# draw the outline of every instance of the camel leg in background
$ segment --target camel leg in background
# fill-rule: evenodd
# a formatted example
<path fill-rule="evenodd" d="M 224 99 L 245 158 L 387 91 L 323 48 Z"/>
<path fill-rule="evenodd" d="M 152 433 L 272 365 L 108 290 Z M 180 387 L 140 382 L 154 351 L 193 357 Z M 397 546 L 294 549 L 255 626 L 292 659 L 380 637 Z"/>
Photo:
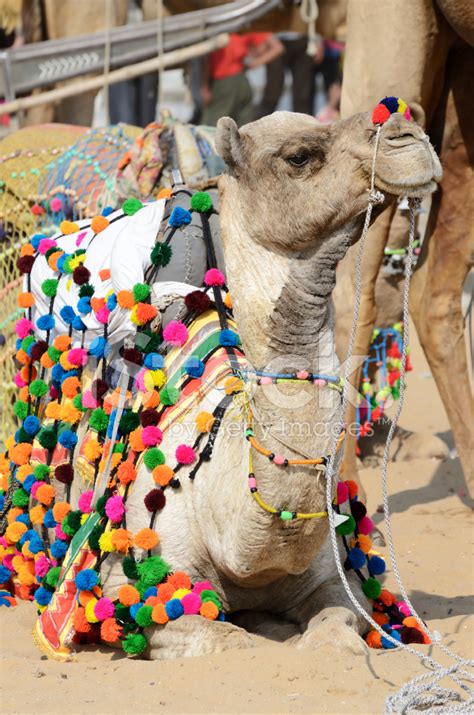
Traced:
<path fill-rule="evenodd" d="M 474 178 L 472 166 L 474 158 L 474 141 L 471 128 L 459 126 L 458 116 L 469 123 L 474 111 L 474 100 L 469 88 L 468 73 L 474 71 L 474 51 L 466 46 L 459 56 L 453 72 L 453 93 L 449 96 L 441 158 L 444 174 L 438 199 L 439 207 L 435 230 L 423 247 L 425 252 L 413 277 L 410 307 L 416 328 L 448 416 L 459 456 L 470 491 L 474 495 L 472 448 L 473 404 L 468 374 L 461 300 L 463 285 L 473 260 L 474 244 L 473 220 Z"/>

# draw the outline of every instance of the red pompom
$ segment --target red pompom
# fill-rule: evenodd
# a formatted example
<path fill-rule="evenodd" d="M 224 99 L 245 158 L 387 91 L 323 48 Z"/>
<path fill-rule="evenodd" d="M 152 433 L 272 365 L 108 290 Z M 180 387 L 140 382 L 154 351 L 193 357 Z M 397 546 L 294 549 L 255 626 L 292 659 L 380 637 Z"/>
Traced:
<path fill-rule="evenodd" d="M 48 344 L 44 341 L 38 341 L 32 346 L 30 354 L 31 359 L 34 361 L 40 360 L 41 357 L 48 348 Z"/>
<path fill-rule="evenodd" d="M 74 476 L 74 470 L 71 464 L 63 464 L 56 467 L 55 472 L 55 478 L 60 482 L 67 485 L 72 483 Z"/>
<path fill-rule="evenodd" d="M 163 509 L 166 503 L 166 498 L 164 492 L 160 489 L 153 489 L 146 495 L 144 499 L 144 503 L 148 511 L 153 512 Z"/>
<path fill-rule="evenodd" d="M 26 255 L 20 257 L 17 262 L 17 266 L 21 274 L 27 274 L 31 272 L 35 260 L 34 256 Z"/>
<path fill-rule="evenodd" d="M 73 281 L 78 285 L 82 285 L 88 282 L 90 277 L 90 271 L 84 266 L 82 265 L 75 268 L 73 272 Z"/>
<path fill-rule="evenodd" d="M 143 411 L 140 416 L 140 421 L 142 426 L 144 427 L 157 425 L 160 419 L 158 412 L 154 409 L 150 408 Z"/>
<path fill-rule="evenodd" d="M 123 356 L 124 361 L 132 363 L 138 365 L 142 365 L 143 359 L 143 355 L 138 349 L 134 348 L 124 348 L 122 354 L 122 358 Z"/>
<path fill-rule="evenodd" d="M 345 480 L 345 483 L 348 488 L 349 492 L 349 497 L 351 500 L 355 498 L 357 496 L 358 492 L 358 486 L 356 482 L 352 480 Z"/>
<path fill-rule="evenodd" d="M 391 115 L 390 111 L 388 110 L 386 106 L 382 104 L 378 104 L 374 109 L 372 113 L 372 121 L 374 124 L 378 124 L 382 125 L 388 120 Z"/>
<path fill-rule="evenodd" d="M 91 386 L 91 393 L 95 399 L 99 400 L 105 395 L 108 390 L 108 384 L 104 380 L 98 379 L 94 380 Z"/>
<path fill-rule="evenodd" d="M 197 290 L 190 293 L 185 297 L 184 302 L 188 310 L 197 313 L 201 313 L 208 309 L 211 303 L 211 301 L 208 295 L 202 291 Z"/>

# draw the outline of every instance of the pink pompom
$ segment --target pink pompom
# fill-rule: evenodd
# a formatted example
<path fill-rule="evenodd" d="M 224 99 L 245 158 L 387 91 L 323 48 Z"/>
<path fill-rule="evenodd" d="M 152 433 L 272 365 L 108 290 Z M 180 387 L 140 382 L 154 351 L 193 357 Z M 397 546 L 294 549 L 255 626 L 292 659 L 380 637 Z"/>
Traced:
<path fill-rule="evenodd" d="M 40 578 L 44 577 L 49 570 L 51 565 L 48 559 L 42 554 L 35 562 L 34 569 L 35 575 L 40 577 Z"/>
<path fill-rule="evenodd" d="M 94 409 L 99 406 L 100 402 L 95 398 L 90 390 L 86 390 L 82 395 L 82 402 L 83 406 L 90 409 Z"/>
<path fill-rule="evenodd" d="M 403 114 L 404 118 L 410 121 L 411 119 L 411 112 L 410 107 L 407 106 L 407 108 Z"/>
<path fill-rule="evenodd" d="M 15 556 L 19 554 L 19 553 L 15 548 L 15 553 L 8 554 L 3 557 L 3 565 L 11 571 L 15 571 L 14 567 L 13 566 L 12 561 Z"/>
<path fill-rule="evenodd" d="M 141 438 L 144 445 L 148 447 L 156 446 L 162 442 L 163 436 L 162 431 L 157 427 L 153 425 L 149 425 L 151 426 L 144 427 L 141 434 Z"/>
<path fill-rule="evenodd" d="M 78 501 L 78 509 L 84 513 L 90 513 L 92 510 L 92 506 L 91 506 L 93 494 L 93 490 L 87 490 L 80 495 Z"/>
<path fill-rule="evenodd" d="M 396 603 L 396 605 L 402 614 L 406 617 L 410 617 L 412 614 L 407 604 L 403 601 L 400 601 Z"/>
<path fill-rule="evenodd" d="M 108 499 L 105 506 L 105 511 L 107 515 L 112 522 L 117 523 L 121 521 L 125 512 L 125 509 L 122 497 L 119 494 Z"/>
<path fill-rule="evenodd" d="M 183 596 L 181 600 L 185 615 L 194 615 L 198 614 L 200 609 L 201 603 L 201 599 L 198 593 L 193 592 Z"/>
<path fill-rule="evenodd" d="M 25 338 L 34 327 L 32 322 L 26 318 L 22 318 L 17 321 L 15 328 L 18 337 L 22 339 Z"/>
<path fill-rule="evenodd" d="M 31 488 L 30 492 L 32 497 L 36 499 L 36 494 L 39 487 L 43 486 L 47 483 L 44 481 L 39 480 L 34 482 Z"/>
<path fill-rule="evenodd" d="M 225 277 L 222 272 L 215 268 L 211 268 L 205 273 L 204 280 L 205 285 L 210 286 L 214 286 L 216 287 L 225 285 Z"/>
<path fill-rule="evenodd" d="M 196 582 L 192 590 L 192 593 L 199 594 L 203 591 L 206 590 L 213 590 L 212 584 L 207 580 L 199 582 Z"/>
<path fill-rule="evenodd" d="M 50 208 L 52 212 L 59 212 L 62 208 L 62 203 L 60 199 L 56 197 L 50 201 Z"/>
<path fill-rule="evenodd" d="M 57 398 L 59 394 L 57 390 L 54 386 L 55 385 L 51 385 L 49 390 L 49 394 L 52 400 L 54 400 Z"/>
<path fill-rule="evenodd" d="M 44 238 L 39 241 L 38 247 L 38 251 L 41 255 L 45 255 L 47 251 L 58 246 L 55 240 L 48 238 Z"/>
<path fill-rule="evenodd" d="M 357 528 L 359 533 L 363 535 L 368 535 L 372 532 L 374 528 L 374 524 L 372 520 L 368 516 L 364 516 L 361 520 L 357 522 Z"/>
<path fill-rule="evenodd" d="M 101 621 L 111 618 L 114 614 L 115 610 L 113 602 L 107 597 L 102 597 L 95 603 L 94 608 L 94 615 Z"/>
<path fill-rule="evenodd" d="M 186 327 L 182 322 L 176 321 L 170 321 L 170 323 L 164 328 L 163 333 L 163 337 L 166 342 L 171 345 L 176 346 L 182 346 L 187 341 L 188 337 L 188 331 Z"/>
<path fill-rule="evenodd" d="M 190 446 L 185 444 L 180 444 L 176 449 L 175 454 L 177 461 L 181 464 L 188 465 L 195 461 L 196 457 L 196 453 L 194 449 Z"/>
<path fill-rule="evenodd" d="M 56 537 L 64 541 L 68 541 L 68 537 L 63 531 L 60 524 L 58 523 L 55 528 L 55 531 Z"/>
<path fill-rule="evenodd" d="M 68 351 L 67 357 L 68 361 L 73 365 L 79 367 L 83 367 L 87 364 L 88 356 L 87 351 L 82 348 L 74 348 Z"/>
<path fill-rule="evenodd" d="M 144 368 L 143 368 L 136 374 L 135 379 L 135 384 L 137 388 L 140 392 L 147 392 L 147 389 L 144 382 L 145 374 L 149 371 Z"/>
<path fill-rule="evenodd" d="M 105 306 L 101 307 L 96 313 L 96 318 L 100 323 L 105 324 L 108 322 L 109 317 L 110 313 L 109 309 Z"/>
<path fill-rule="evenodd" d="M 17 387 L 20 388 L 24 387 L 26 384 L 27 386 L 27 382 L 22 378 L 20 373 L 16 373 L 14 377 L 14 382 Z"/>
<path fill-rule="evenodd" d="M 349 496 L 349 491 L 347 485 L 343 482 L 338 482 L 337 487 L 337 504 L 339 505 L 344 503 L 348 500 Z"/>

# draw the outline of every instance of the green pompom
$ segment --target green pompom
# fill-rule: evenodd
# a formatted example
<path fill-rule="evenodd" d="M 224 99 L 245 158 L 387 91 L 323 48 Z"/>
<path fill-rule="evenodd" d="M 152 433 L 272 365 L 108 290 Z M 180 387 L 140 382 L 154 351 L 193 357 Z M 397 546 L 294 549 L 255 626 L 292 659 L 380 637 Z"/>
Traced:
<path fill-rule="evenodd" d="M 82 512 L 78 510 L 72 511 L 67 514 L 62 521 L 61 528 L 64 533 L 69 536 L 73 536 L 77 532 L 81 526 Z"/>
<path fill-rule="evenodd" d="M 93 550 L 99 550 L 100 548 L 99 544 L 99 540 L 104 531 L 103 527 L 99 525 L 94 527 L 89 536 L 89 547 Z"/>
<path fill-rule="evenodd" d="M 72 256 L 70 254 L 64 261 L 62 265 L 62 269 L 63 273 L 67 274 L 71 274 L 74 270 L 71 265 Z"/>
<path fill-rule="evenodd" d="M 381 593 L 382 588 L 380 583 L 374 578 L 370 577 L 366 581 L 362 583 L 362 589 L 367 598 L 371 599 L 375 599 L 379 597 Z"/>
<path fill-rule="evenodd" d="M 151 253 L 150 258 L 153 265 L 164 266 L 168 265 L 171 259 L 172 255 L 172 248 L 168 244 L 159 242 L 160 243 L 156 243 Z"/>
<path fill-rule="evenodd" d="M 83 406 L 82 401 L 82 393 L 77 393 L 79 394 L 75 395 L 72 401 L 74 407 L 80 411 L 82 412 L 86 412 L 89 408 Z"/>
<path fill-rule="evenodd" d="M 162 340 L 159 332 L 154 332 L 149 329 L 144 329 L 136 335 L 135 342 L 136 347 L 142 351 L 145 354 L 156 351 L 160 347 Z"/>
<path fill-rule="evenodd" d="M 144 461 L 145 465 L 148 469 L 152 470 L 156 467 L 165 463 L 165 455 L 159 448 L 153 447 L 145 451 L 144 456 Z"/>
<path fill-rule="evenodd" d="M 150 606 L 145 605 L 140 608 L 137 612 L 135 616 L 135 620 L 137 624 L 141 627 L 147 627 L 153 624 L 152 616 L 151 616 L 153 608 Z"/>
<path fill-rule="evenodd" d="M 115 606 L 115 616 L 118 621 L 122 621 L 122 622 L 129 619 L 129 607 L 125 606 L 124 605 L 120 603 L 116 603 Z"/>
<path fill-rule="evenodd" d="M 50 569 L 47 573 L 45 577 L 43 582 L 49 587 L 54 590 L 58 582 L 61 571 L 61 567 L 57 566 Z"/>
<path fill-rule="evenodd" d="M 52 298 L 56 296 L 58 288 L 58 279 L 47 279 L 42 282 L 41 287 L 44 294 L 48 297 Z"/>
<path fill-rule="evenodd" d="M 131 580 L 136 580 L 139 576 L 137 568 L 137 564 L 134 558 L 130 556 L 125 556 L 122 562 L 122 568 L 125 576 Z"/>
<path fill-rule="evenodd" d="M 132 655 L 137 655 L 141 653 L 146 649 L 148 645 L 148 641 L 146 637 L 142 634 L 130 634 L 122 641 L 122 645 L 123 649 L 127 654 Z"/>
<path fill-rule="evenodd" d="M 13 506 L 22 508 L 26 507 L 29 503 L 29 496 L 27 492 L 22 488 L 17 488 L 13 493 L 12 498 L 12 502 Z"/>
<path fill-rule="evenodd" d="M 208 601 L 212 601 L 216 605 L 219 610 L 222 610 L 222 604 L 220 600 L 215 592 L 211 590 L 205 589 L 200 594 L 201 600 L 203 604 Z"/>
<path fill-rule="evenodd" d="M 36 342 L 35 337 L 31 335 L 28 335 L 22 340 L 21 345 L 21 349 L 27 352 L 28 348 L 33 344 Z"/>
<path fill-rule="evenodd" d="M 165 386 L 159 393 L 161 403 L 166 406 L 174 405 L 178 401 L 180 396 L 180 392 L 177 388 Z"/>
<path fill-rule="evenodd" d="M 23 401 L 19 400 L 15 402 L 13 409 L 14 413 L 16 417 L 22 420 L 24 420 L 28 414 L 28 404 Z"/>
<path fill-rule="evenodd" d="M 132 291 L 134 298 L 136 303 L 144 301 L 149 297 L 150 293 L 150 286 L 146 284 L 142 283 L 138 283 L 133 286 Z"/>
<path fill-rule="evenodd" d="M 97 501 L 95 507 L 95 509 L 100 516 L 105 516 L 105 506 L 108 499 L 107 495 L 102 495 Z"/>
<path fill-rule="evenodd" d="M 104 431 L 107 428 L 109 419 L 103 408 L 95 408 L 91 414 L 89 420 L 89 426 L 98 432 Z"/>
<path fill-rule="evenodd" d="M 206 213 L 211 210 L 213 205 L 211 196 L 206 192 L 196 192 L 191 198 L 191 208 L 195 211 L 201 213 Z"/>
<path fill-rule="evenodd" d="M 122 209 L 125 214 L 130 216 L 133 215 L 142 208 L 143 204 L 140 200 L 134 197 L 129 197 L 131 198 L 126 199 L 122 205 Z"/>
<path fill-rule="evenodd" d="M 122 434 L 128 434 L 139 426 L 140 422 L 140 418 L 138 414 L 130 410 L 123 413 L 119 423 L 119 429 Z"/>
<path fill-rule="evenodd" d="M 125 449 L 125 444 L 121 443 L 116 443 L 113 448 L 113 453 L 123 453 Z"/>
<path fill-rule="evenodd" d="M 165 576 L 171 571 L 170 566 L 159 556 L 152 556 L 137 564 L 137 569 L 140 577 L 140 581 L 147 584 L 149 586 L 155 586 L 162 581 Z"/>
<path fill-rule="evenodd" d="M 37 480 L 45 480 L 49 477 L 51 469 L 49 466 L 42 464 L 38 464 L 34 469 L 34 476 L 35 476 Z"/>
<path fill-rule="evenodd" d="M 32 381 L 29 387 L 30 394 L 36 397 L 41 397 L 45 395 L 48 391 L 48 387 L 44 380 L 38 379 Z"/>
<path fill-rule="evenodd" d="M 33 435 L 31 435 L 24 430 L 21 426 L 17 433 L 16 438 L 18 443 L 29 443 L 31 444 L 33 440 Z"/>
<path fill-rule="evenodd" d="M 61 355 L 61 351 L 54 347 L 55 346 L 51 346 L 47 349 L 47 353 L 49 357 L 54 363 L 58 362 L 59 359 Z"/>
<path fill-rule="evenodd" d="M 84 284 L 80 286 L 79 292 L 79 296 L 80 298 L 85 297 L 92 297 L 94 294 L 94 287 L 90 284 Z"/>
<path fill-rule="evenodd" d="M 55 431 L 56 430 L 43 428 L 38 435 L 38 440 L 42 447 L 49 450 L 54 449 L 57 443 L 57 435 Z"/>
<path fill-rule="evenodd" d="M 142 580 L 138 580 L 134 585 L 135 587 L 138 591 L 140 595 L 140 599 L 144 601 L 144 595 L 150 586 L 151 585 Z"/>
<path fill-rule="evenodd" d="M 354 518 L 350 514 L 341 513 L 342 515 L 350 517 L 346 521 L 340 524 L 336 528 L 336 532 L 338 535 L 345 536 L 352 534 L 354 532 L 356 525 Z"/>

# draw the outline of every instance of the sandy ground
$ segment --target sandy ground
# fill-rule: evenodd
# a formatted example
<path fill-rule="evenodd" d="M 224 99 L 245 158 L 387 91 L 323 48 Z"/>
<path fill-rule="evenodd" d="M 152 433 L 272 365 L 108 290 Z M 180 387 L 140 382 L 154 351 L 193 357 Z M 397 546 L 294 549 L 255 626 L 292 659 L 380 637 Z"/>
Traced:
<path fill-rule="evenodd" d="M 106 649 L 79 653 L 76 662 L 61 664 L 47 660 L 35 649 L 30 634 L 35 617 L 33 607 L 24 604 L 15 609 L 2 609 L 1 652 L 1 706 L 4 713 L 90 713 L 122 715 L 149 713 L 171 714 L 204 713 L 236 714 L 331 713 L 383 713 L 386 695 L 396 691 L 411 678 L 426 671 L 415 657 L 400 651 L 371 651 L 368 656 L 347 656 L 328 646 L 309 653 L 276 645 L 200 658 L 163 662 L 132 661 Z M 472 616 L 472 520 L 457 459 L 451 459 L 443 463 L 423 460 L 392 464 L 389 473 L 393 525 L 402 576 L 413 602 L 429 626 L 442 634 L 444 642 L 461 655 L 473 657 Z M 415 343 L 412 348 L 415 371 L 409 375 L 409 389 L 401 424 L 407 428 L 439 433 L 452 447 L 447 419 L 419 348 Z M 369 496 L 368 507 L 383 533 L 385 524 L 377 509 L 380 502 L 379 469 L 364 469 L 362 477 Z M 393 574 L 389 572 L 385 584 L 396 592 Z M 423 646 L 420 651 L 431 651 L 431 647 Z"/>

